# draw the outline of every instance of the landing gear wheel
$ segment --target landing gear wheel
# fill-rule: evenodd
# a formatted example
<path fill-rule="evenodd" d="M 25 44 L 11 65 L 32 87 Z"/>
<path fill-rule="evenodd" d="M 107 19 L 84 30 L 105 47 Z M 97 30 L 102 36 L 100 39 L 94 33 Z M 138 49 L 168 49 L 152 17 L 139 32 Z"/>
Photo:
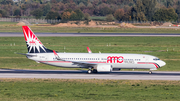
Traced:
<path fill-rule="evenodd" d="M 149 74 L 152 74 L 152 71 L 149 71 Z"/>
<path fill-rule="evenodd" d="M 95 69 L 93 69 L 93 73 L 97 73 L 97 70 Z"/>
<path fill-rule="evenodd" d="M 92 70 L 90 68 L 88 71 L 88 74 L 91 74 L 92 72 Z"/>

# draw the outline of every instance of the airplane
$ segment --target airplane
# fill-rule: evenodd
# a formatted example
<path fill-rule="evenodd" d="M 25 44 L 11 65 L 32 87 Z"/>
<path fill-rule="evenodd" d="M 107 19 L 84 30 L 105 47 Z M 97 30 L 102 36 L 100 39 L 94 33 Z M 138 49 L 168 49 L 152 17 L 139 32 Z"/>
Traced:
<path fill-rule="evenodd" d="M 141 54 L 118 53 L 92 53 L 91 51 L 91 54 L 87 53 L 66 53 L 62 52 L 62 53 L 51 50 L 45 47 L 33 32 L 28 26 L 22 26 L 22 28 L 24 35 L 25 40 L 27 45 L 28 53 L 25 54 L 27 58 L 35 61 L 39 63 L 60 67 L 75 68 L 88 68 L 87 73 L 107 72 L 110 72 L 114 70 L 129 69 L 149 69 L 149 74 L 153 73 L 152 72 L 152 70 L 156 70 L 161 67 L 165 65 L 166 65 L 166 63 L 157 57 L 151 55 Z"/>

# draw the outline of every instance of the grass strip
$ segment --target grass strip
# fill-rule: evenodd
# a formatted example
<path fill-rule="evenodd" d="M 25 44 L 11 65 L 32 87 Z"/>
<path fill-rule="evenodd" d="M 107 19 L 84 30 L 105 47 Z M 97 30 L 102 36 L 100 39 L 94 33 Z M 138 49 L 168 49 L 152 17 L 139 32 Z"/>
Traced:
<path fill-rule="evenodd" d="M 30 101 L 34 100 L 39 101 L 45 101 L 49 100 L 58 101 L 56 100 L 65 101 L 63 100 L 70 101 L 92 101 L 96 100 L 101 101 L 134 101 L 153 101 L 151 100 L 160 101 L 179 101 L 180 97 L 179 95 L 180 93 L 180 81 L 157 81 L 147 80 L 149 81 L 143 80 L 145 81 L 137 80 L 98 80 L 94 79 L 88 80 L 78 80 L 56 79 L 0 79 L 0 100 L 6 100 L 21 101 L 23 100 Z"/>
<path fill-rule="evenodd" d="M 33 31 L 36 32 L 41 32 L 58 33 L 179 33 L 180 31 L 180 29 L 178 28 L 109 28 L 103 27 L 105 28 L 101 27 L 97 28 L 98 27 L 63 27 L 47 26 L 30 26 Z M 22 32 L 22 28 L 21 26 L 17 26 L 14 24 L 9 25 L 5 24 L 1 25 L 0 26 L 0 32 Z"/>

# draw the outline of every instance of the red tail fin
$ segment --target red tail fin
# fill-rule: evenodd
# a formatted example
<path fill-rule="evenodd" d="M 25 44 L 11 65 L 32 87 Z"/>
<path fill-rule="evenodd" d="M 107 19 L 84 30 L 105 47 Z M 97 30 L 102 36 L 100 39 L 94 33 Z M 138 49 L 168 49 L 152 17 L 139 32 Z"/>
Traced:
<path fill-rule="evenodd" d="M 22 26 L 24 35 L 26 41 L 29 41 L 30 39 L 32 40 L 36 40 L 36 41 L 40 43 L 38 44 L 41 44 L 42 46 L 42 44 L 37 37 L 33 32 L 28 26 Z"/>
<path fill-rule="evenodd" d="M 47 49 L 40 41 L 37 37 L 28 26 L 22 26 L 23 31 L 25 39 L 27 46 L 28 52 L 31 53 L 41 53 L 52 52 L 52 50 Z"/>

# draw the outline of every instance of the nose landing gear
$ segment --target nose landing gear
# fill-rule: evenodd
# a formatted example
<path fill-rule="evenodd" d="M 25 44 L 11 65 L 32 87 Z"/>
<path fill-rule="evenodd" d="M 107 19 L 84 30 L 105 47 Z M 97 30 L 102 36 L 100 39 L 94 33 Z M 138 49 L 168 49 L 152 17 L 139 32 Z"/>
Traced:
<path fill-rule="evenodd" d="M 152 71 L 150 69 L 149 74 L 152 74 Z"/>

